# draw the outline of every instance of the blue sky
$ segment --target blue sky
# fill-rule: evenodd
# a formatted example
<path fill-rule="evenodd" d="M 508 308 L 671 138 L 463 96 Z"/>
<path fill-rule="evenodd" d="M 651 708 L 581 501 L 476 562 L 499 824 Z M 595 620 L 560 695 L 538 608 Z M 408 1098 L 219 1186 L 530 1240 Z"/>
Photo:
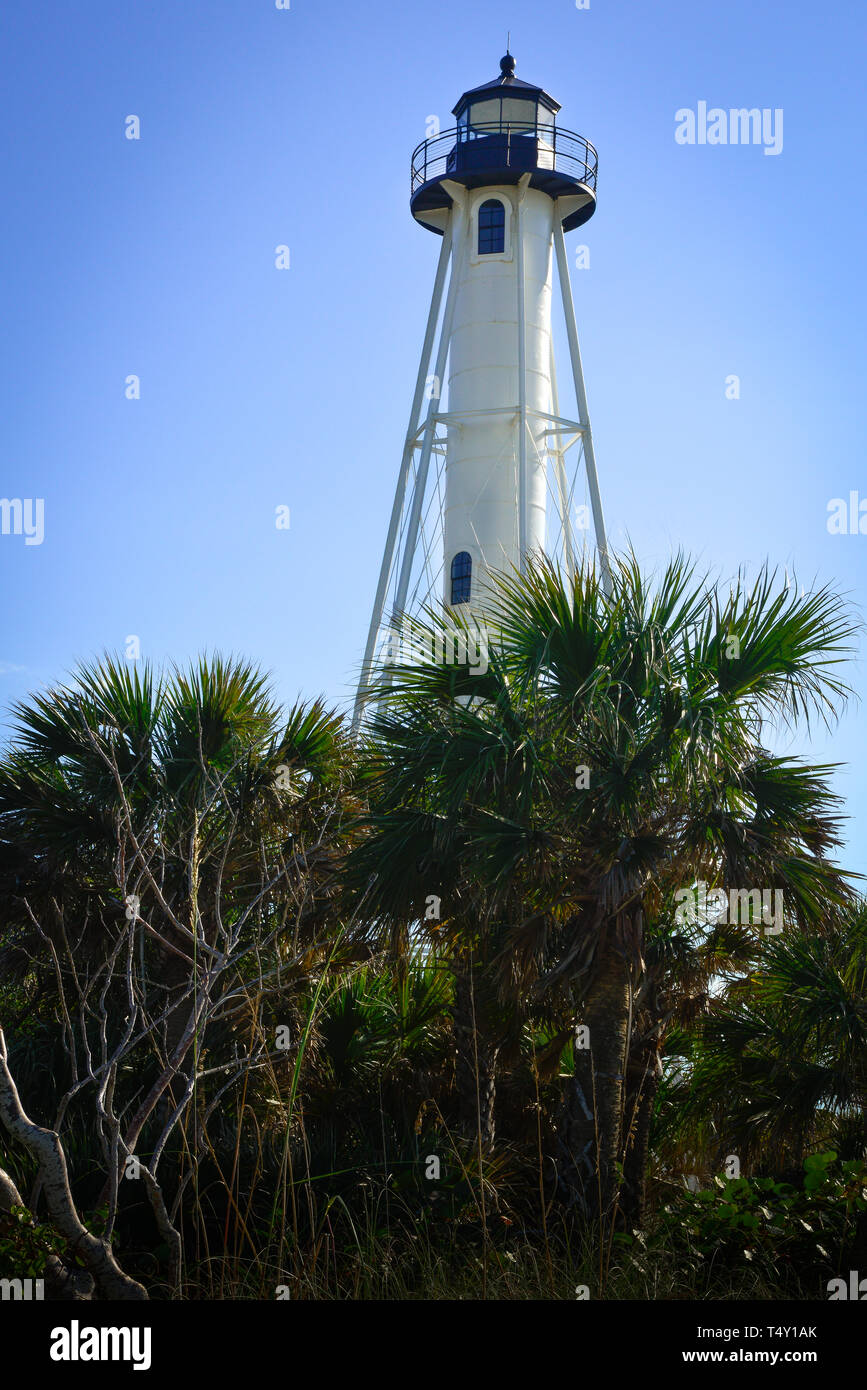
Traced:
<path fill-rule="evenodd" d="M 731 0 L 726 6 L 598 0 L 579 11 L 572 0 L 418 4 L 313 0 L 184 0 L 36 5 L 10 0 L 2 8 L 3 333 L 0 390 L 3 496 L 45 499 L 45 541 L 0 535 L 0 703 L 2 707 L 135 634 L 147 659 L 184 661 L 203 650 L 244 653 L 272 672 L 277 692 L 348 700 L 361 659 L 439 246 L 408 214 L 409 156 L 432 113 L 446 126 L 459 93 L 496 75 L 509 28 L 519 76 L 544 86 L 562 103 L 561 124 L 590 138 L 600 152 L 598 213 L 566 242 L 590 246 L 590 267 L 572 274 L 603 497 L 612 545 L 631 543 L 650 566 L 681 545 L 725 577 L 768 556 L 807 584 L 829 581 L 863 605 L 867 536 L 827 533 L 828 500 L 867 489 L 862 409 L 865 361 L 863 60 L 866 23 L 861 6 Z M 783 109 L 783 150 L 677 144 L 674 113 L 698 105 Z M 864 714 L 856 706 L 832 736 L 793 748 L 848 765 L 836 781 L 851 814 L 845 863 L 867 869 Z M 291 269 L 275 269 L 277 245 L 290 246 Z M 141 378 L 141 400 L 125 399 L 128 375 Z M 125 119 L 140 117 L 141 140 L 125 139 Z M 273 524 L 279 504 L 291 508 L 289 531 Z M 740 377 L 740 400 L 725 399 L 728 375 Z M 851 674 L 864 692 L 863 662 Z"/>

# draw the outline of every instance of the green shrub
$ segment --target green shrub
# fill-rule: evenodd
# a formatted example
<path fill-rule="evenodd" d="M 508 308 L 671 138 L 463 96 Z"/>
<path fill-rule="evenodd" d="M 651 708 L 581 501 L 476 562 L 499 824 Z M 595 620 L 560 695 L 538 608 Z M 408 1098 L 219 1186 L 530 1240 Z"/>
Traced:
<path fill-rule="evenodd" d="M 800 1187 L 769 1177 L 727 1179 L 715 1177 L 712 1187 L 695 1193 L 686 1190 L 665 1206 L 648 1243 L 649 1249 L 660 1245 L 684 1259 L 694 1274 L 704 1270 L 709 1280 L 748 1261 L 767 1279 L 783 1287 L 814 1293 L 816 1284 L 841 1268 L 867 1207 L 867 1163 L 863 1160 L 840 1162 L 833 1151 L 812 1155 L 804 1161 L 804 1178 Z"/>

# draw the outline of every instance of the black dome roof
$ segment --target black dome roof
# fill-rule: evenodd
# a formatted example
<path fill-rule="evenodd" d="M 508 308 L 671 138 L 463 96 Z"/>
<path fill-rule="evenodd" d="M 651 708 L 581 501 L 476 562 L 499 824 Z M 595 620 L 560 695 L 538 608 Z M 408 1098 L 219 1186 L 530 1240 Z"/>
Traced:
<path fill-rule="evenodd" d="M 561 104 L 557 102 L 539 86 L 529 83 L 515 77 L 515 58 L 507 53 L 500 61 L 500 74 L 493 80 L 465 92 L 453 109 L 453 115 L 459 116 L 467 104 L 487 94 L 496 95 L 506 92 L 515 98 L 540 101 L 551 110 L 555 112 L 561 110 Z"/>

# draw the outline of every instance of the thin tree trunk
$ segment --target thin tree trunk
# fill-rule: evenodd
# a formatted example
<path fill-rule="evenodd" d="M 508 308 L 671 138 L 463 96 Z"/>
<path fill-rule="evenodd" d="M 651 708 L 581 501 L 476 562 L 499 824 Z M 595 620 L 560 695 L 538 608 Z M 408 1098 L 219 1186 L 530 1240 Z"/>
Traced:
<path fill-rule="evenodd" d="M 455 994 L 453 1016 L 456 1053 L 456 1086 L 458 1098 L 459 1130 L 464 1138 L 480 1140 L 484 1149 L 493 1146 L 495 1131 L 494 1113 L 496 1088 L 496 1068 L 499 1046 L 490 1036 L 484 1025 L 484 1011 L 479 998 L 477 973 L 466 961 L 458 960 L 455 964 Z"/>
<path fill-rule="evenodd" d="M 58 1133 L 35 1124 L 25 1115 L 15 1083 L 9 1071 L 5 1038 L 0 1028 L 0 1119 L 10 1134 L 19 1139 L 37 1161 L 47 1206 L 54 1225 L 67 1241 L 70 1253 L 79 1255 L 102 1293 L 111 1300 L 146 1300 L 148 1296 L 143 1286 L 125 1274 L 117 1263 L 110 1246 L 87 1230 L 79 1218 L 70 1189 L 64 1151 Z"/>
<path fill-rule="evenodd" d="M 91 1276 L 85 1271 L 66 1266 L 56 1254 L 51 1253 L 46 1256 L 45 1279 L 50 1299 L 57 1301 L 90 1301 L 94 1288 L 94 1282 Z M 22 1208 L 26 1206 L 10 1175 L 0 1168 L 0 1212 L 9 1212 L 14 1207 Z M 29 1224 L 35 1224 L 31 1216 Z"/>
<path fill-rule="evenodd" d="M 623 1191 L 622 1200 L 625 1219 L 630 1226 L 640 1228 L 644 1223 L 646 1199 L 646 1181 L 651 1123 L 660 1078 L 655 1039 L 651 1039 L 635 1049 L 630 1057 L 627 1070 L 627 1091 L 624 1115 Z"/>
<path fill-rule="evenodd" d="M 620 1148 L 621 1117 L 629 1012 L 629 976 L 626 962 L 607 934 L 598 951 L 596 975 L 576 1035 L 573 1075 L 567 1083 L 560 1116 L 559 1135 L 561 1157 L 560 1176 L 570 1202 L 577 1202 L 587 1214 L 608 1214 L 616 1195 L 616 1165 Z M 586 1039 L 579 1030 L 586 1027 Z"/>

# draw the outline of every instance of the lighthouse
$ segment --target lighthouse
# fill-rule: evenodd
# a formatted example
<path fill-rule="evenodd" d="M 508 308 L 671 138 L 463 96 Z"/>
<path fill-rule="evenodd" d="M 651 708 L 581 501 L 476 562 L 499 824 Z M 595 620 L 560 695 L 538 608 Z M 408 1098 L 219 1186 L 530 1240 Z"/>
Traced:
<path fill-rule="evenodd" d="M 588 140 L 559 124 L 560 104 L 543 89 L 517 77 L 515 59 L 507 52 L 495 79 L 465 92 L 453 109 L 456 125 L 421 142 L 412 154 L 410 208 L 417 223 L 442 239 L 399 474 L 365 651 L 355 713 L 357 723 L 383 647 L 408 616 L 433 608 L 483 623 L 489 587 L 497 573 L 524 573 L 529 557 L 545 554 L 572 572 L 577 549 L 576 512 L 591 516 L 603 586 L 610 586 L 608 553 L 564 236 L 588 221 L 596 209 L 597 153 Z M 574 408 L 561 415 L 554 345 L 555 278 L 565 327 Z M 579 488 L 590 503 L 578 508 Z"/>

